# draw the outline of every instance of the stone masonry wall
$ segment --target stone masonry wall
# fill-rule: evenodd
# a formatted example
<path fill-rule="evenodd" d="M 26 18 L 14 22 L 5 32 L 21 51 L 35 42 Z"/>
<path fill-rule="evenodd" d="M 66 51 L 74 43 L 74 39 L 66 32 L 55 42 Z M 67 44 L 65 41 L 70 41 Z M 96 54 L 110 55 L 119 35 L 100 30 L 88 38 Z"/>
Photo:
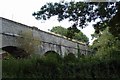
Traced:
<path fill-rule="evenodd" d="M 0 33 L 2 33 L 2 47 L 9 46 L 17 46 L 21 43 L 17 43 L 16 38 L 17 37 L 18 37 L 21 32 L 26 31 L 31 31 L 33 35 L 33 37 L 37 37 L 42 41 L 41 45 L 39 45 L 36 49 L 36 53 L 41 54 L 41 55 L 48 51 L 50 51 L 50 50 L 58 52 L 59 54 L 64 56 L 66 52 L 67 53 L 74 53 L 76 55 L 78 51 L 77 47 L 78 48 L 79 45 L 79 49 L 80 47 L 82 53 L 84 54 L 85 52 L 83 51 L 87 49 L 87 47 L 84 43 L 74 42 L 76 41 L 71 41 L 66 39 L 61 36 L 55 35 L 48 32 L 43 31 L 38 29 L 34 27 L 32 27 L 19 23 L 3 18 L 0 18 Z M 1 28 L 2 26 L 2 30 L 1 32 Z"/>

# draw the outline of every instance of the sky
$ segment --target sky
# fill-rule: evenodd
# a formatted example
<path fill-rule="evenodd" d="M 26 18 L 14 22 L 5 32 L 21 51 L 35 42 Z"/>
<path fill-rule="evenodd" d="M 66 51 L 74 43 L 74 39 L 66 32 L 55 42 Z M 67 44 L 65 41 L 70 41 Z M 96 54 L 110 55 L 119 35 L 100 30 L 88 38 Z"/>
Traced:
<path fill-rule="evenodd" d="M 37 27 L 42 30 L 44 31 L 48 31 L 48 29 L 52 29 L 53 26 L 61 26 L 66 28 L 70 27 L 72 23 L 68 22 L 68 20 L 63 20 L 65 21 L 59 22 L 57 21 L 57 17 L 52 17 L 51 19 L 44 21 L 37 20 L 33 17 L 35 16 L 32 16 L 32 13 L 37 11 L 40 10 L 41 7 L 48 2 L 58 2 L 61 0 L 0 0 L 0 17 L 2 17 L 18 22 L 29 26 L 33 26 Z M 82 32 L 88 37 L 90 42 L 92 42 L 91 34 L 95 33 L 94 32 L 94 27 L 93 29 L 92 24 L 89 24 L 85 29 L 81 29 Z M 69 0 L 64 0 L 67 1 L 71 1 Z M 76 0 L 74 1 L 78 1 L 80 0 Z"/>

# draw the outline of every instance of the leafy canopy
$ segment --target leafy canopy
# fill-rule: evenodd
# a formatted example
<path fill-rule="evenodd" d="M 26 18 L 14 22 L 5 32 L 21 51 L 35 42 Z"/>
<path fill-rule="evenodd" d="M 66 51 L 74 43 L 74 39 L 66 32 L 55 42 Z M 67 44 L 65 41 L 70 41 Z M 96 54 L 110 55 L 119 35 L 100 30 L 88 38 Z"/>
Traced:
<path fill-rule="evenodd" d="M 120 14 L 119 16 L 120 12 L 120 2 L 78 2 L 70 1 L 72 2 L 67 2 L 61 1 L 63 2 L 55 3 L 48 3 L 41 7 L 40 11 L 34 12 L 33 15 L 37 20 L 42 19 L 42 20 L 46 20 L 52 17 L 52 16 L 56 16 L 57 14 L 58 18 L 58 21 L 63 21 L 61 20 L 68 19 L 70 21 L 74 22 L 73 26 L 78 26 L 82 28 L 83 28 L 89 23 L 87 22 L 96 21 L 98 19 L 100 19 L 100 21 L 99 21 L 94 25 L 95 31 L 96 33 L 100 33 L 99 32 L 104 30 L 107 26 L 110 27 L 109 31 L 115 36 L 119 38 L 120 38 L 120 18 L 119 20 Z"/>
<path fill-rule="evenodd" d="M 54 26 L 56 27 L 53 27 L 50 31 L 61 35 L 66 36 L 67 32 L 67 29 L 63 27 L 59 26 Z"/>
<path fill-rule="evenodd" d="M 88 37 L 87 39 L 86 35 L 84 35 L 81 31 L 74 27 L 73 28 L 71 27 L 67 28 L 67 29 L 63 27 L 59 26 L 57 26 L 53 27 L 50 31 L 56 33 L 67 37 L 68 38 L 75 39 L 82 42 L 88 42 Z"/>
<path fill-rule="evenodd" d="M 115 55 L 119 52 L 120 54 L 120 47 L 119 43 L 120 45 L 120 40 L 117 39 L 119 38 L 114 37 L 111 33 L 107 32 L 109 31 L 109 28 L 107 28 L 103 31 L 102 32 L 102 33 L 98 35 L 100 36 L 97 36 L 97 38 L 93 43 L 92 47 L 95 52 L 96 52 L 96 56 L 101 57 L 105 57 L 103 56 L 109 57 L 111 57 L 109 56 L 113 53 Z"/>

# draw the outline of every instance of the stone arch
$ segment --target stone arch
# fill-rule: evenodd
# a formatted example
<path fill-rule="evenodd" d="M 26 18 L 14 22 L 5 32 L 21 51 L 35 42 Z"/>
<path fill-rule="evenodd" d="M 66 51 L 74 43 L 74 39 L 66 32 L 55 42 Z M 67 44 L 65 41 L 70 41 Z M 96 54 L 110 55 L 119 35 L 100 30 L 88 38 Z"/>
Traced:
<path fill-rule="evenodd" d="M 63 57 L 56 52 L 52 50 L 50 50 L 48 51 L 44 54 L 46 59 L 50 61 L 54 61 L 52 62 L 56 61 L 54 62 L 60 62 L 62 58 Z"/>
<path fill-rule="evenodd" d="M 66 54 L 65 57 L 75 58 L 77 56 L 75 54 L 70 52 L 71 53 Z"/>
<path fill-rule="evenodd" d="M 17 58 L 23 58 L 27 56 L 28 56 L 28 55 L 25 50 L 22 49 L 18 47 L 14 46 L 4 46 L 6 47 L 2 47 L 2 50 L 9 53 L 10 54 L 14 57 Z"/>
<path fill-rule="evenodd" d="M 75 54 L 71 52 L 66 55 L 70 56 L 74 56 L 75 58 Z"/>
<path fill-rule="evenodd" d="M 64 61 L 66 62 L 70 62 L 68 61 L 72 62 L 75 62 L 77 58 L 76 58 L 75 54 L 71 53 L 68 54 L 64 56 Z"/>
<path fill-rule="evenodd" d="M 47 51 L 45 54 L 44 53 L 45 57 L 47 57 L 49 59 L 53 60 L 57 60 L 57 61 L 61 60 L 62 56 L 60 55 L 56 52 L 52 50 Z"/>
<path fill-rule="evenodd" d="M 60 54 L 55 51 L 51 50 L 48 51 L 44 53 L 45 56 L 49 54 L 54 54 L 58 55 Z"/>

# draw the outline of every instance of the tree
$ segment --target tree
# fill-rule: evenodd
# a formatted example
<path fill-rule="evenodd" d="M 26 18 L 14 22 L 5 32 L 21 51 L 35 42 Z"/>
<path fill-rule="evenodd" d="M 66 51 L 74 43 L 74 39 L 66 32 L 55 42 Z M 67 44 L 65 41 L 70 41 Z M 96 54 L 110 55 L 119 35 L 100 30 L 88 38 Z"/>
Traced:
<path fill-rule="evenodd" d="M 82 42 L 88 42 L 88 37 L 87 39 L 86 35 L 84 35 L 81 31 L 74 27 L 73 28 L 71 27 L 67 28 L 67 29 L 63 27 L 59 26 L 57 26 L 53 27 L 50 31 L 56 33 L 67 37 L 68 38 L 75 39 Z"/>
<path fill-rule="evenodd" d="M 79 40 L 77 41 L 88 42 L 89 41 L 88 37 L 85 36 L 87 35 L 85 35 L 81 32 L 77 33 L 74 34 L 76 35 L 72 38 Z"/>
<path fill-rule="evenodd" d="M 70 1 L 72 2 L 67 2 L 61 1 L 63 2 L 55 3 L 48 3 L 41 7 L 40 11 L 34 12 L 33 15 L 37 19 L 41 19 L 45 20 L 57 15 L 58 17 L 58 21 L 63 21 L 61 20 L 67 19 L 74 22 L 73 26 L 78 26 L 82 28 L 84 28 L 87 24 L 89 22 L 97 20 L 99 17 L 100 21 L 97 22 L 94 26 L 95 32 L 98 33 L 101 31 L 102 31 L 107 27 L 111 28 L 109 30 L 112 34 L 120 39 L 120 18 L 119 20 L 120 14 L 119 16 L 120 12 L 120 2 L 103 2 L 105 3 L 101 2 L 78 2 Z"/>
<path fill-rule="evenodd" d="M 50 31 L 61 35 L 66 36 L 67 34 L 67 29 L 63 27 L 59 26 L 54 26 L 56 27 L 53 27 Z"/>
<path fill-rule="evenodd" d="M 75 35 L 75 33 L 79 33 L 81 31 L 79 30 L 78 30 L 76 26 L 72 25 L 74 26 L 67 28 L 67 33 L 66 37 L 73 39 Z M 76 37 L 76 39 L 77 39 L 77 38 Z"/>
<path fill-rule="evenodd" d="M 120 40 L 117 40 L 119 39 L 114 36 L 109 32 L 109 28 L 106 28 L 105 30 L 101 32 L 101 35 L 100 33 L 98 37 L 97 35 L 97 39 L 93 42 L 92 48 L 96 51 L 96 55 L 100 57 L 108 56 L 110 59 L 110 55 L 113 54 L 118 54 L 115 52 L 119 52 L 120 54 L 120 50 L 118 49 L 120 49 L 120 45 L 118 44 L 120 44 Z"/>

